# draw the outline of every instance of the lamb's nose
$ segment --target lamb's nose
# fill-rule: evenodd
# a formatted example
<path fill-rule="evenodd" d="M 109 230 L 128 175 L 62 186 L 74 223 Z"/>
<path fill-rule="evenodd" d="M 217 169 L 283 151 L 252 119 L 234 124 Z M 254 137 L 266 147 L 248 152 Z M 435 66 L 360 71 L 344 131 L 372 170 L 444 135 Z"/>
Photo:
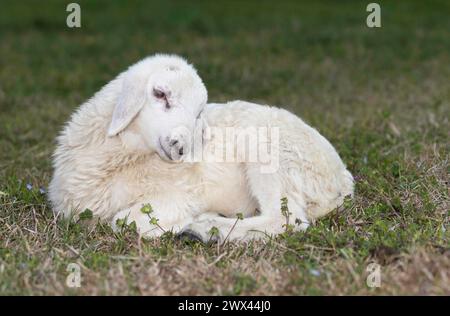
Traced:
<path fill-rule="evenodd" d="M 183 148 L 182 146 L 179 150 L 179 152 L 178 152 L 180 156 L 182 156 L 184 152 Z"/>

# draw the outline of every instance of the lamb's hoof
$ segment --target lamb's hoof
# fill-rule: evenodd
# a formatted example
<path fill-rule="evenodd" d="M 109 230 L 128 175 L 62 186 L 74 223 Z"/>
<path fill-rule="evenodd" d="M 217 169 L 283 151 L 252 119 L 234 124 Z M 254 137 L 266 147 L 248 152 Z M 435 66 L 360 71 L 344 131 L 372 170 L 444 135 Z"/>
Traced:
<path fill-rule="evenodd" d="M 204 242 L 201 236 L 197 233 L 192 230 L 188 229 L 179 233 L 177 236 L 178 239 L 183 240 L 187 239 L 188 240 L 195 241 L 203 243 Z"/>

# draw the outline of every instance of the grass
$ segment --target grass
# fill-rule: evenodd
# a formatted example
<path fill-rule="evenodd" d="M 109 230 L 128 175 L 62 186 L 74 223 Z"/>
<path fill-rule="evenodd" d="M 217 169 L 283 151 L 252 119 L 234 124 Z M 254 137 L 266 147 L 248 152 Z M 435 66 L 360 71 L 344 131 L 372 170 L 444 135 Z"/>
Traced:
<path fill-rule="evenodd" d="M 450 22 L 448 18 L 449 3 L 444 1 L 378 1 L 382 9 L 382 28 L 370 29 L 365 26 L 365 1 L 276 2 L 257 1 L 215 3 L 180 1 L 129 1 L 79 1 L 82 9 L 82 29 L 65 28 L 65 1 L 50 1 L 43 5 L 33 1 L 10 1 L 1 3 L 0 23 L 0 294 L 120 294 L 228 294 L 243 295 L 266 294 L 450 294 L 449 204 Z M 256 242 L 245 245 L 227 244 L 221 247 L 178 241 L 169 234 L 152 241 L 140 240 L 131 228 L 115 235 L 108 226 L 55 221 L 44 192 L 51 176 L 51 158 L 55 137 L 73 110 L 122 70 L 142 57 L 157 52 L 171 52 L 183 55 L 196 65 L 208 88 L 210 101 L 242 99 L 286 107 L 314 126 L 333 143 L 357 180 L 355 199 L 321 220 L 304 233 L 287 233 L 265 244 Z M 366 283 L 367 267 L 372 261 L 381 265 L 381 287 L 369 288 Z M 67 267 L 70 262 L 81 265 L 81 288 L 66 287 Z"/>

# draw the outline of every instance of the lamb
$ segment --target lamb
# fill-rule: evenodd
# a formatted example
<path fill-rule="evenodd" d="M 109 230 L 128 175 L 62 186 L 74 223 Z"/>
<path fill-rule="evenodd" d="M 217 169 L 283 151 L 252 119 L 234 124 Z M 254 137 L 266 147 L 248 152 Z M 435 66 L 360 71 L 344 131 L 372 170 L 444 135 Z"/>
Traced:
<path fill-rule="evenodd" d="M 67 217 L 89 208 L 97 218 L 109 221 L 114 229 L 118 229 L 117 223 L 136 223 L 137 231 L 145 238 L 156 237 L 169 230 L 175 233 L 204 241 L 211 240 L 211 230 L 217 228 L 212 240 L 242 241 L 283 233 L 286 224 L 293 225 L 296 230 L 305 230 L 313 220 L 328 213 L 343 203 L 345 196 L 353 194 L 353 179 L 333 147 L 325 138 L 295 115 L 283 109 L 240 101 L 223 104 L 207 104 L 207 91 L 194 68 L 177 56 L 157 55 L 135 64 L 108 84 L 74 114 L 58 139 L 58 145 L 54 155 L 54 174 L 50 185 L 49 192 L 54 211 Z M 234 131 L 232 139 L 241 139 L 252 147 L 248 152 L 240 150 L 240 144 L 224 137 L 230 129 Z M 281 214 L 281 198 L 286 198 L 289 215 Z M 151 221 L 142 207 L 151 204 L 151 216 L 159 222 Z M 260 148 L 270 148 L 265 158 Z M 238 214 L 246 217 L 235 225 Z"/>

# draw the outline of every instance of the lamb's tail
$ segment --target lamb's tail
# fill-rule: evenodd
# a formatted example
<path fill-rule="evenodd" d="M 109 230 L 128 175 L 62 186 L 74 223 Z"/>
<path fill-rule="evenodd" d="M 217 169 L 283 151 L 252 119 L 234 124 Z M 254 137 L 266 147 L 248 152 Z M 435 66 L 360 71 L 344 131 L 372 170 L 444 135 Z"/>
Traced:
<path fill-rule="evenodd" d="M 353 198 L 354 190 L 354 182 L 353 177 L 348 170 L 344 170 L 336 184 L 333 196 L 328 195 L 328 199 L 319 199 L 319 203 L 310 205 L 308 211 L 307 209 L 308 216 L 312 219 L 318 218 L 323 216 L 334 210 L 340 206 L 344 203 L 344 199 L 349 196 Z"/>
<path fill-rule="evenodd" d="M 348 196 L 353 197 L 354 193 L 354 179 L 352 175 L 348 170 L 344 170 L 342 180 L 343 178 L 342 185 L 342 189 L 341 193 L 344 197 Z"/>

